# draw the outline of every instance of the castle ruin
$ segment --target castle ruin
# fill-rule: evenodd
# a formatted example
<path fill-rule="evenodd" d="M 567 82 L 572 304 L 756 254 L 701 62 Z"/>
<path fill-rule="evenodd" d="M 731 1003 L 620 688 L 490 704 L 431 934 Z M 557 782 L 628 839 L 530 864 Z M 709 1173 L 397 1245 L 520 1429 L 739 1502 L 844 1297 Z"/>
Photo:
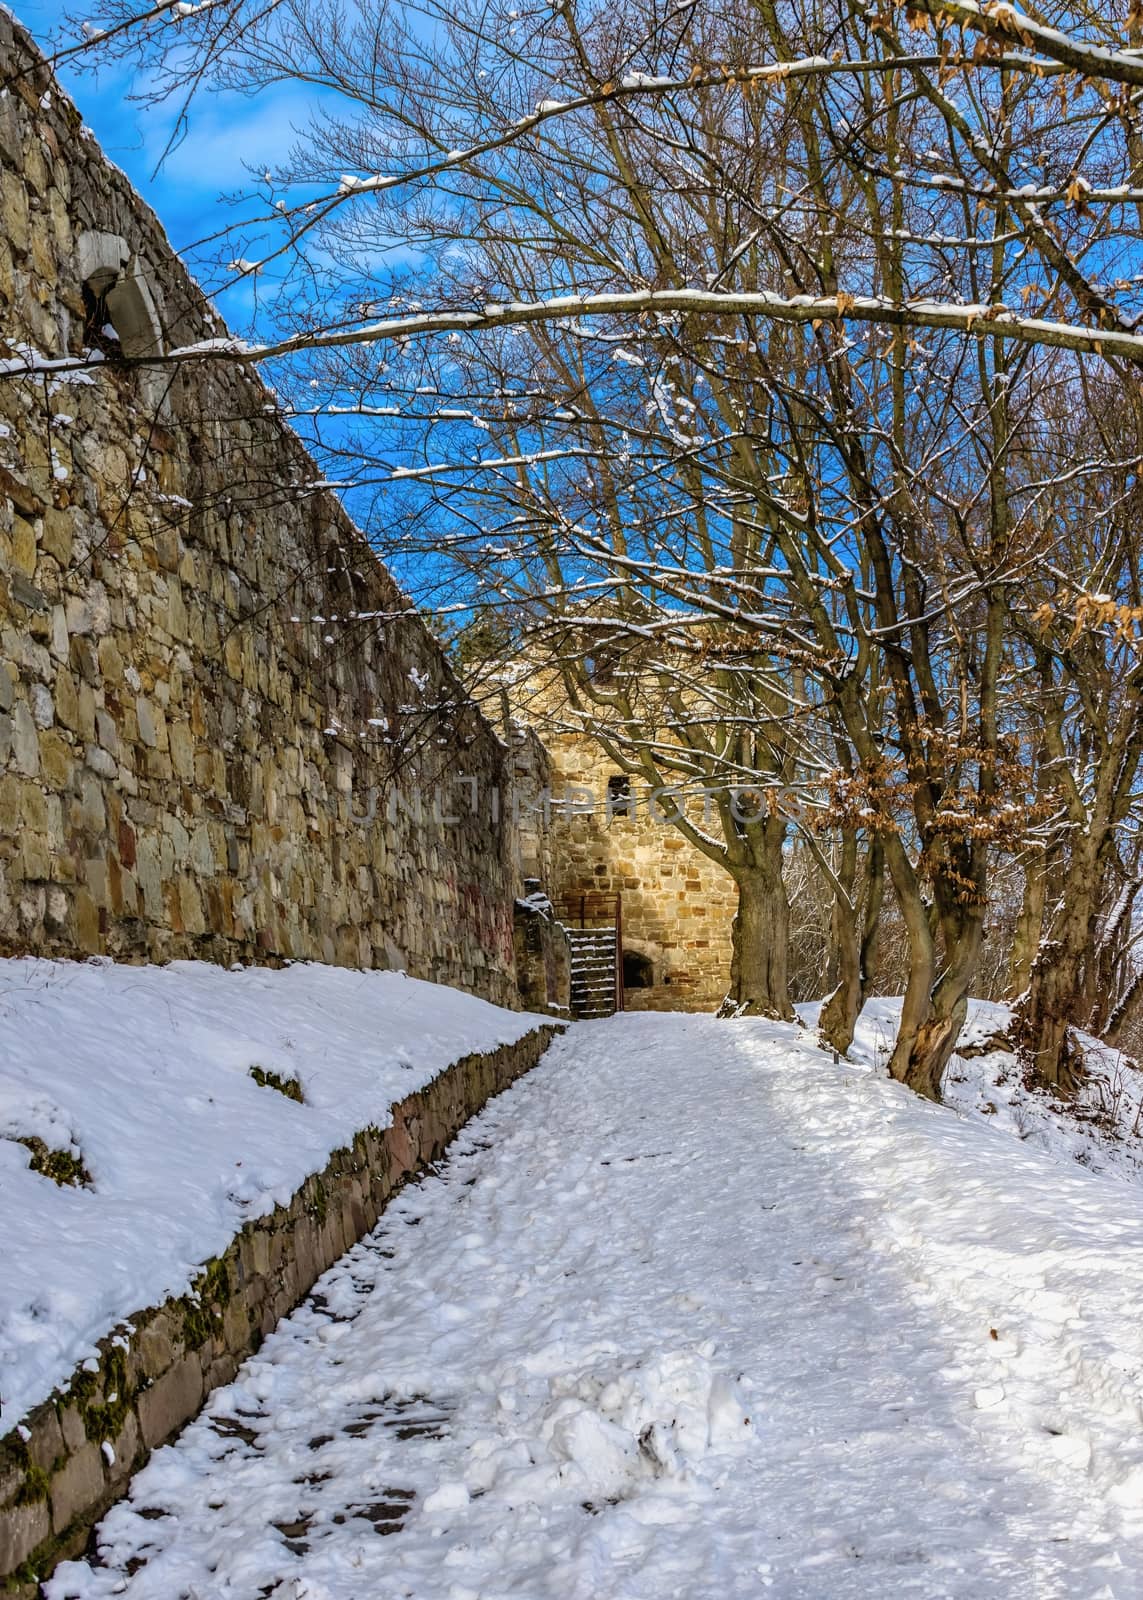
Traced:
<path fill-rule="evenodd" d="M 443 651 L 322 480 L 267 385 L 248 367 L 208 355 L 227 331 L 167 241 L 160 222 L 103 154 L 25 31 L 0 14 L 0 180 L 4 222 L 0 257 L 0 953 L 160 961 L 190 957 L 230 963 L 309 959 L 361 967 L 395 967 L 511 1005 L 565 1007 L 568 965 L 550 924 L 523 890 L 526 878 L 548 891 L 565 921 L 600 925 L 622 911 L 626 1005 L 654 1009 L 713 1009 L 726 991 L 733 882 L 668 826 L 608 802 L 609 765 L 586 741 L 494 729 L 469 696 Z M 574 784 L 595 790 L 596 811 L 533 815 L 535 795 Z M 203 344 L 203 360 L 164 363 L 167 353 Z"/>

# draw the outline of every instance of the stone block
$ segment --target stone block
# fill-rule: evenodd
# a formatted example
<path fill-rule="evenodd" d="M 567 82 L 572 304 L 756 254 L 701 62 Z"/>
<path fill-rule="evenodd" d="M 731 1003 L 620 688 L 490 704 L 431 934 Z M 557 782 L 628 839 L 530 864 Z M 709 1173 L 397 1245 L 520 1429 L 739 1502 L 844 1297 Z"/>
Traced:
<path fill-rule="evenodd" d="M 240 1364 L 239 1357 L 226 1351 L 213 1360 L 205 1375 L 205 1388 L 207 1392 L 232 1382 Z M 257 1349 L 261 1341 L 261 1334 L 256 1338 L 252 1333 L 249 1340 L 249 1351 Z"/>
<path fill-rule="evenodd" d="M 195 752 L 193 735 L 186 723 L 172 722 L 169 728 L 169 745 L 172 767 L 175 775 L 184 781 L 193 781 Z"/>
<path fill-rule="evenodd" d="M 77 1452 L 85 1440 L 85 1432 L 82 1417 L 78 1407 L 70 1405 L 60 1407 L 59 1418 L 65 1445 L 69 1453 Z"/>
<path fill-rule="evenodd" d="M 248 1343 L 250 1322 L 246 1307 L 237 1295 L 228 1303 L 223 1319 L 222 1337 L 227 1351 L 240 1354 L 244 1353 Z"/>
<path fill-rule="evenodd" d="M 0 1506 L 7 1504 L 10 1500 L 14 1500 L 25 1481 L 25 1470 L 23 1464 L 10 1460 L 7 1465 L 0 1465 Z"/>
<path fill-rule="evenodd" d="M 25 703 L 21 702 L 14 707 L 11 723 L 11 752 L 12 764 L 16 771 L 28 777 L 38 776 L 40 761 L 38 734 L 30 711 Z"/>
<path fill-rule="evenodd" d="M 52 1532 L 58 1535 L 63 1532 L 86 1511 L 90 1510 L 98 1504 L 105 1490 L 104 1460 L 99 1444 L 89 1440 L 75 1453 L 53 1477 L 50 1491 Z"/>
<path fill-rule="evenodd" d="M 11 536 L 11 561 L 16 573 L 30 580 L 35 576 L 37 560 L 37 546 L 33 521 L 18 515 L 13 520 Z"/>
<path fill-rule="evenodd" d="M 146 275 L 137 260 L 133 261 L 106 294 L 106 305 L 126 356 L 143 357 L 162 353 L 163 345 L 161 326 Z"/>
<path fill-rule="evenodd" d="M 251 1238 L 253 1271 L 260 1276 L 265 1277 L 270 1269 L 270 1246 L 269 1237 L 265 1229 L 258 1226 L 254 1231 Z"/>
<path fill-rule="evenodd" d="M 74 904 L 74 916 L 76 943 L 79 949 L 88 954 L 99 954 L 102 949 L 102 941 L 98 907 L 90 892 L 86 888 L 80 887 L 75 891 Z"/>
<path fill-rule="evenodd" d="M 53 557 L 61 567 L 67 567 L 71 561 L 73 552 L 73 521 L 69 512 L 50 507 L 45 509 L 43 516 L 43 531 L 41 541 L 42 550 Z"/>
<path fill-rule="evenodd" d="M 110 1484 L 117 1486 L 124 1484 L 134 1470 L 140 1451 L 141 1438 L 138 1421 L 134 1412 L 129 1411 L 117 1436 L 110 1442 L 114 1459 L 110 1462 L 105 1461 L 106 1476 Z"/>
<path fill-rule="evenodd" d="M 79 732 L 81 728 L 81 718 L 79 706 L 79 685 L 75 676 L 69 669 L 61 667 L 56 677 L 54 699 L 57 718 L 62 725 L 74 732 Z"/>
<path fill-rule="evenodd" d="M 37 1410 L 30 1421 L 31 1438 L 27 1442 L 28 1453 L 33 1465 L 43 1471 L 50 1473 L 57 1463 L 65 1454 L 64 1436 L 54 1406 L 46 1405 Z"/>
<path fill-rule="evenodd" d="M 203 1372 L 198 1356 L 189 1352 L 138 1396 L 137 1409 L 143 1442 L 150 1451 L 167 1439 L 195 1413 L 203 1397 Z"/>
<path fill-rule="evenodd" d="M 50 1536 L 52 1529 L 50 1510 L 47 1501 L 37 1501 L 23 1505 L 13 1505 L 0 1510 L 0 1575 L 10 1572 L 21 1565 L 41 1543 Z"/>
<path fill-rule="evenodd" d="M 147 1379 L 155 1379 L 170 1368 L 183 1352 L 182 1342 L 177 1338 L 171 1315 L 165 1311 L 160 1311 L 149 1321 L 139 1334 L 137 1344 L 141 1368 Z"/>
<path fill-rule="evenodd" d="M 3 157 L 6 165 L 15 170 L 19 167 L 22 156 L 23 144 L 20 127 L 16 112 L 16 102 L 9 96 L 4 96 L 0 101 L 0 153 Z"/>
<path fill-rule="evenodd" d="M 13 251 L 18 254 L 26 253 L 29 246 L 28 224 L 29 220 L 27 198 L 23 183 L 16 172 L 4 171 L 0 176 L 0 196 L 3 200 L 2 208 L 5 218 L 5 230 L 8 241 Z"/>
<path fill-rule="evenodd" d="M 78 826 L 103 836 L 107 827 L 107 818 L 102 786 L 97 777 L 92 774 L 86 774 L 83 779 L 80 791 L 79 803 Z"/>
<path fill-rule="evenodd" d="M 157 720 L 155 710 L 147 699 L 141 696 L 136 698 L 135 707 L 138 735 L 141 742 L 148 747 L 155 748 L 158 744 Z"/>
<path fill-rule="evenodd" d="M 130 254 L 126 241 L 117 234 L 92 229 L 80 233 L 77 242 L 77 267 L 80 280 L 91 288 L 94 293 L 103 294 L 112 287 L 128 266 Z"/>
<path fill-rule="evenodd" d="M 124 681 L 125 671 L 123 658 L 115 639 L 106 636 L 99 642 L 98 655 L 100 671 L 106 683 L 110 685 L 118 685 Z"/>

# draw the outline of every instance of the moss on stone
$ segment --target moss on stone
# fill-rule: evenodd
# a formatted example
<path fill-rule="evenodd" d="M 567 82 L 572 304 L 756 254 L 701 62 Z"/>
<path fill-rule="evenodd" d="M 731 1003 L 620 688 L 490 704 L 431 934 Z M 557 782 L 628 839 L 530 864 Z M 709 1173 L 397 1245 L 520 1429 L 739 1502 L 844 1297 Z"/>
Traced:
<path fill-rule="evenodd" d="M 232 1293 L 227 1258 L 223 1256 L 209 1261 L 193 1284 L 191 1294 L 181 1301 L 184 1342 L 188 1348 L 200 1348 L 215 1334 L 218 1320 L 215 1308 L 224 1306 L 229 1303 Z"/>
<path fill-rule="evenodd" d="M 208 1300 L 227 1304 L 231 1296 L 231 1289 L 229 1271 L 226 1255 L 209 1261 L 193 1286 L 194 1293 L 200 1300 Z"/>
<path fill-rule="evenodd" d="M 45 1141 L 36 1136 L 21 1136 L 14 1140 L 31 1152 L 30 1166 L 32 1170 L 54 1181 L 58 1186 L 92 1187 L 92 1178 L 81 1157 L 73 1156 L 70 1151 L 48 1146 Z"/>
<path fill-rule="evenodd" d="M 18 1432 L 14 1431 L 0 1441 L 0 1473 L 15 1472 L 21 1476 L 20 1485 L 9 1503 L 22 1505 L 46 1498 L 49 1485 L 47 1475 L 32 1463 L 28 1444 Z"/>
<path fill-rule="evenodd" d="M 304 1102 L 304 1095 L 300 1084 L 297 1079 L 285 1077 L 254 1063 L 249 1069 L 249 1075 L 260 1086 L 273 1088 L 290 1100 L 300 1104 Z"/>
<path fill-rule="evenodd" d="M 52 1476 L 65 1459 L 60 1455 L 47 1470 L 32 1462 L 29 1444 L 16 1431 L 0 1441 L 0 1471 L 15 1471 L 21 1475 L 21 1481 L 15 1493 L 7 1503 L 19 1506 L 31 1504 L 46 1500 L 49 1496 Z"/>
<path fill-rule="evenodd" d="M 54 1563 L 51 1558 L 51 1546 L 40 1546 L 41 1551 L 47 1550 L 47 1556 L 34 1555 L 15 1568 L 6 1580 L 6 1586 L 11 1585 L 14 1589 L 20 1585 L 38 1585 L 41 1575 L 51 1570 Z"/>
<path fill-rule="evenodd" d="M 320 1178 L 314 1178 L 313 1183 L 312 1197 L 308 1209 L 320 1226 L 324 1224 L 328 1213 L 328 1202 L 325 1187 Z"/>
<path fill-rule="evenodd" d="M 14 1503 L 19 1506 L 46 1500 L 50 1494 L 51 1474 L 29 1461 L 25 1467 L 23 1481 L 15 1496 Z"/>
<path fill-rule="evenodd" d="M 0 1474 L 13 1470 L 19 1471 L 25 1468 L 29 1460 L 27 1445 L 17 1432 L 14 1430 L 0 1439 Z"/>
<path fill-rule="evenodd" d="M 102 1396 L 98 1401 L 93 1398 L 94 1390 L 89 1391 L 89 1399 L 77 1399 L 77 1405 L 84 1422 L 87 1438 L 101 1441 L 115 1439 L 121 1432 L 135 1397 L 134 1390 L 129 1383 L 126 1354 L 121 1346 L 113 1345 L 104 1353 L 100 1373 Z"/>
<path fill-rule="evenodd" d="M 68 1387 L 69 1395 L 82 1414 L 95 1395 L 99 1382 L 99 1370 L 92 1371 L 85 1367 L 81 1367 L 74 1374 Z"/>

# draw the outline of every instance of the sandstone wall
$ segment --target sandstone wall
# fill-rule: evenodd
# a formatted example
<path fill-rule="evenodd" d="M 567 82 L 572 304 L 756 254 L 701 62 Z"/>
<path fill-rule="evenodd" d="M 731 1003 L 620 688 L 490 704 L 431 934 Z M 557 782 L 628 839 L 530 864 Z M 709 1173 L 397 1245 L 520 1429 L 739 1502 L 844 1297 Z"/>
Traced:
<path fill-rule="evenodd" d="M 206 361 L 191 367 L 106 370 L 75 382 L 43 369 L 31 379 L 0 375 L 0 952 L 238 961 L 307 958 L 359 966 L 394 965 L 513 1004 L 513 902 L 519 886 L 507 795 L 512 776 L 503 745 L 465 696 L 427 630 L 407 613 L 404 600 L 355 531 L 257 376 Z M 168 347 L 219 336 L 223 329 L 125 178 L 108 164 L 20 28 L 0 11 L 0 361 L 118 348 L 106 330 L 114 318 L 90 274 L 94 234 L 123 239 Z M 431 792 L 463 775 L 479 780 L 477 810 L 456 790 L 455 825 L 432 820 Z M 385 813 L 395 793 L 403 801 L 393 821 Z M 428 814 L 414 817 L 417 787 Z M 499 821 L 488 802 L 500 790 Z"/>
<path fill-rule="evenodd" d="M 550 755 L 533 730 L 508 719 L 503 732 L 511 754 L 514 804 L 513 834 L 518 874 L 523 891 L 515 906 L 514 944 L 516 980 L 523 1009 L 565 1018 L 570 1014 L 571 982 L 571 952 L 567 936 L 547 893 L 553 873 L 551 786 L 552 770 Z"/>
<path fill-rule="evenodd" d="M 100 1343 L 99 1362 L 85 1363 L 58 1394 L 38 1407 L 16 1429 L 7 1417 L 0 1433 L 0 1595 L 30 1600 L 55 1563 L 84 1549 L 91 1528 L 154 1450 L 196 1413 L 212 1388 L 232 1380 L 240 1364 L 335 1260 L 374 1227 L 384 1206 L 409 1178 L 440 1158 L 457 1130 L 489 1100 L 537 1062 L 557 1028 L 544 1027 L 494 1051 L 465 1057 L 394 1108 L 391 1127 L 363 1129 L 351 1147 L 334 1153 L 324 1170 L 310 1177 L 287 1205 L 247 1225 L 223 1254 L 205 1265 L 190 1294 L 135 1314 Z"/>
<path fill-rule="evenodd" d="M 731 926 L 738 898 L 734 879 L 666 822 L 649 815 L 646 787 L 631 779 L 634 815 L 606 814 L 608 781 L 618 770 L 590 739 L 554 733 L 547 738 L 553 798 L 557 803 L 572 786 L 591 791 L 593 810 L 570 813 L 553 803 L 551 830 L 551 896 L 572 919 L 583 899 L 588 921 L 612 918 L 616 896 L 621 894 L 624 952 L 646 959 L 648 987 L 626 986 L 625 1003 L 627 1010 L 715 1011 L 727 993 L 730 975 Z"/>
<path fill-rule="evenodd" d="M 553 777 L 553 769 L 550 754 L 534 730 L 510 720 L 502 732 L 511 752 L 515 810 L 513 833 L 519 880 L 536 880 L 546 888 L 551 883 L 554 869 L 551 807 L 547 802 Z"/>

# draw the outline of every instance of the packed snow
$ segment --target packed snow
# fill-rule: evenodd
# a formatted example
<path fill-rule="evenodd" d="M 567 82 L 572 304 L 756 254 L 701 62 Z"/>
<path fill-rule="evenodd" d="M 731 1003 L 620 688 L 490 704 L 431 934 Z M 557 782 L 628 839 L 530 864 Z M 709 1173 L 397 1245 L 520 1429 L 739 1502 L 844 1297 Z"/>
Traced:
<path fill-rule="evenodd" d="M 398 1197 L 375 1232 L 337 1265 L 174 1445 L 158 1452 L 98 1531 L 98 1559 L 63 1565 L 45 1588 L 49 1600 L 364 1600 L 371 1596 L 428 1600 L 705 1600 L 709 1599 L 888 1600 L 1135 1600 L 1143 1590 L 1143 1321 L 1143 1222 L 1135 1186 L 995 1132 L 989 1120 L 925 1103 L 872 1067 L 834 1060 L 794 1025 L 639 1014 L 578 1025 L 462 1134 L 443 1170 Z"/>
<path fill-rule="evenodd" d="M 390 1107 L 467 1053 L 514 1041 L 546 1019 L 500 1009 L 464 993 L 390 972 L 362 972 L 311 964 L 232 970 L 193 961 L 152 967 L 11 958 L 0 962 L 0 1214 L 5 1218 L 3 1271 L 0 1275 L 0 1391 L 5 1431 L 68 1376 L 125 1317 L 188 1289 L 202 1263 L 223 1250 L 243 1224 L 283 1203 L 362 1127 L 389 1125 Z M 29 1138 L 80 1163 L 91 1182 L 68 1187 L 33 1169 Z M 253 1078 L 252 1068 L 299 1088 L 302 1104 Z"/>

